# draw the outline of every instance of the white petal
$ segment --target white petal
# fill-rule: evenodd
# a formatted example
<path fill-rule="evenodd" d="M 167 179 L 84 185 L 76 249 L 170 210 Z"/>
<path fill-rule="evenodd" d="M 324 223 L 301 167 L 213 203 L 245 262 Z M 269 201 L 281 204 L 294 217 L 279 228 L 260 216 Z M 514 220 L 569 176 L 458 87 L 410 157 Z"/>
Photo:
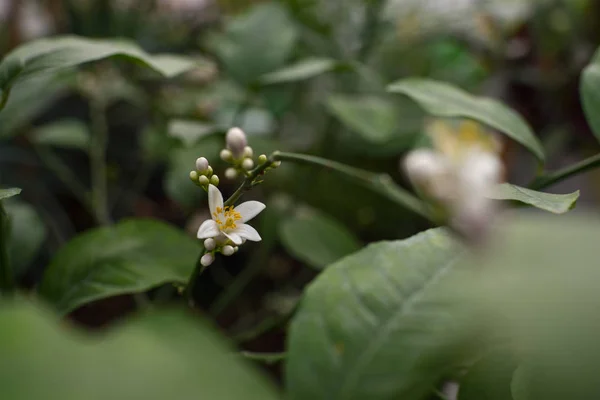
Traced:
<path fill-rule="evenodd" d="M 249 225 L 245 224 L 240 224 L 235 230 L 234 232 L 240 236 L 242 238 L 252 241 L 260 241 L 262 240 L 259 234 L 256 230 L 256 229 Z"/>
<path fill-rule="evenodd" d="M 216 222 L 211 219 L 203 222 L 198 231 L 197 236 L 198 239 L 205 239 L 215 237 L 219 235 L 220 231 Z"/>
<path fill-rule="evenodd" d="M 243 241 L 240 235 L 235 232 L 232 232 L 228 233 L 222 232 L 223 234 L 224 235 L 236 245 L 241 245 Z"/>
<path fill-rule="evenodd" d="M 247 222 L 253 218 L 265 209 L 266 205 L 260 202 L 256 201 L 247 201 L 237 206 L 234 210 L 241 214 L 242 220 L 243 223 Z"/>
<path fill-rule="evenodd" d="M 223 198 L 221 193 L 217 187 L 211 184 L 210 183 L 208 191 L 208 197 L 209 207 L 211 214 L 211 216 L 214 220 L 217 207 L 218 208 L 223 208 Z"/>
<path fill-rule="evenodd" d="M 408 176 L 413 183 L 419 185 L 426 185 L 433 180 L 443 175 L 449 170 L 450 166 L 445 156 L 427 149 L 419 149 L 411 152 L 404 160 L 404 165 Z"/>

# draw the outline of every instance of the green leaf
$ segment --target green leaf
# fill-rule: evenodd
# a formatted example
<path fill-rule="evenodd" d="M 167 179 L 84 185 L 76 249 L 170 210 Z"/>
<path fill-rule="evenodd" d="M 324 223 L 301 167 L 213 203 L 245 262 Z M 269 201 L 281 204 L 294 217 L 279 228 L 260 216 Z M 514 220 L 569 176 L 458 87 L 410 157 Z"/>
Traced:
<path fill-rule="evenodd" d="M 492 192 L 488 194 L 488 198 L 499 200 L 515 200 L 535 207 L 547 211 L 557 214 L 563 214 L 574 208 L 580 194 L 579 190 L 569 194 L 554 194 L 541 192 L 521 187 L 512 184 L 505 183 L 495 186 Z"/>
<path fill-rule="evenodd" d="M 41 145 L 47 145 L 64 148 L 69 148 L 85 150 L 89 149 L 90 137 L 90 133 L 86 124 L 78 120 L 67 119 L 48 124 L 36 129 L 31 134 L 30 140 Z"/>
<path fill-rule="evenodd" d="M 410 78 L 398 81 L 388 86 L 388 92 L 405 94 L 419 104 L 426 112 L 439 117 L 461 117 L 470 118 L 485 124 L 504 133 L 530 150 L 540 161 L 544 161 L 544 152 L 541 144 L 531 129 L 519 114 L 497 100 L 484 97 L 477 97 L 446 83 L 425 79 Z"/>
<path fill-rule="evenodd" d="M 89 231 L 75 238 L 58 251 L 45 273 L 39 290 L 40 294 L 61 313 L 67 313 L 88 302 L 121 294 L 142 292 L 162 284 L 172 282 L 185 283 L 193 271 L 200 248 L 195 240 L 173 227 L 157 221 L 149 220 L 129 220 L 112 227 L 105 227 Z"/>
<path fill-rule="evenodd" d="M 512 400 L 511 389 L 511 382 L 517 366 L 513 353 L 504 349 L 496 349 L 486 355 L 469 368 L 468 372 L 465 377 L 461 379 L 458 400 Z"/>
<path fill-rule="evenodd" d="M 273 400 L 279 398 L 275 390 L 265 377 L 248 364 L 205 322 L 200 322 L 179 311 L 159 311 L 138 317 L 99 337 L 85 336 L 83 332 L 66 329 L 65 323 L 30 305 L 4 305 L 0 310 L 0 351 L 2 358 L 0 365 L 0 397 L 13 400 L 81 400 L 132 399 L 161 400 L 174 398 L 183 399 L 222 399 Z"/>
<path fill-rule="evenodd" d="M 290 254 L 312 267 L 320 270 L 343 257 L 360 249 L 361 245 L 359 241 L 345 226 L 323 213 L 302 216 L 298 216 L 287 218 L 281 223 L 280 230 L 281 242 Z"/>
<path fill-rule="evenodd" d="M 0 189 L 0 200 L 4 200 L 9 198 L 20 194 L 22 190 L 19 188 L 10 188 L 6 189 Z"/>
<path fill-rule="evenodd" d="M 325 58 L 308 58 L 273 72 L 263 75 L 260 79 L 261 83 L 266 85 L 271 84 L 275 84 L 295 82 L 312 78 L 331 71 L 336 68 L 338 64 L 336 60 Z"/>
<path fill-rule="evenodd" d="M 23 202 L 10 200 L 5 205 L 6 211 L 10 219 L 10 232 L 8 248 L 9 257 L 14 271 L 16 275 L 23 274 L 38 254 L 42 246 L 47 235 L 47 228 L 33 206 Z"/>
<path fill-rule="evenodd" d="M 168 129 L 168 134 L 173 137 L 177 138 L 182 141 L 185 146 L 188 147 L 193 145 L 201 138 L 215 131 L 215 126 L 197 121 L 177 119 L 169 122 Z"/>
<path fill-rule="evenodd" d="M 446 231 L 439 229 L 425 232 L 403 241 L 376 243 L 331 265 L 308 287 L 290 327 L 286 376 L 289 398 L 295 399 L 423 399 L 452 366 L 463 361 L 465 345 L 473 352 L 477 347 L 472 327 L 479 321 L 469 305 L 459 301 L 460 297 L 448 290 L 452 283 L 461 290 L 462 273 L 457 261 L 460 250 Z"/>
<path fill-rule="evenodd" d="M 234 79 L 243 84 L 253 83 L 263 75 L 273 71 L 283 66 L 293 50 L 298 34 L 293 21 L 282 4 L 273 2 L 254 5 L 247 13 L 237 16 L 228 23 L 224 35 L 212 37 L 212 47 L 227 71 Z"/>
<path fill-rule="evenodd" d="M 599 141 L 600 139 L 600 63 L 600 51 L 595 54 L 595 55 L 590 64 L 583 70 L 580 83 L 580 92 L 582 104 L 587 120 L 594 134 Z"/>
<path fill-rule="evenodd" d="M 382 98 L 370 96 L 357 96 L 333 95 L 327 99 L 326 104 L 330 112 L 345 125 L 371 143 L 384 143 L 390 140 L 401 123 L 398 119 L 397 111 L 393 103 Z"/>
<path fill-rule="evenodd" d="M 24 82 L 35 77 L 53 73 L 87 63 L 113 57 L 119 57 L 145 66 L 167 77 L 172 77 L 194 68 L 196 64 L 193 59 L 187 59 L 180 56 L 152 56 L 133 43 L 121 40 L 90 39 L 72 36 L 58 36 L 50 38 L 40 39 L 23 44 L 8 54 L 0 63 L 0 87 L 1 91 L 16 90 Z"/>

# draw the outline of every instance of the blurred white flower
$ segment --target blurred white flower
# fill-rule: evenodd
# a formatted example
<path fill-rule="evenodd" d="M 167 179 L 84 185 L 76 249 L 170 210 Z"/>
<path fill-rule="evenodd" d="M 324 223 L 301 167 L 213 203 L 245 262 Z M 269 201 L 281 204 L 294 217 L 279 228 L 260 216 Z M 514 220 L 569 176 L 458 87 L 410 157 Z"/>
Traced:
<path fill-rule="evenodd" d="M 486 196 L 502 178 L 503 166 L 498 154 L 499 146 L 492 135 L 482 130 L 479 125 L 471 121 L 465 121 L 457 129 L 453 129 L 448 123 L 436 122 L 430 125 L 428 130 L 433 142 L 433 149 L 419 149 L 412 152 L 406 157 L 404 164 L 408 177 L 419 192 L 442 210 L 442 217 L 448 221 L 452 227 L 469 238 L 475 239 L 484 235 L 495 213 L 495 202 Z"/>
<path fill-rule="evenodd" d="M 223 237 L 229 240 L 234 244 L 240 246 L 245 240 L 256 241 L 260 241 L 261 237 L 255 229 L 246 223 L 260 213 L 266 207 L 263 203 L 256 201 L 249 201 L 241 204 L 234 208 L 233 206 L 224 206 L 222 195 L 218 188 L 211 184 L 208 191 L 208 201 L 212 219 L 204 221 L 198 231 L 197 237 L 200 239 L 214 238 L 219 242 L 223 241 Z"/>
<path fill-rule="evenodd" d="M 240 128 L 234 127 L 229 130 L 226 135 L 226 144 L 227 148 L 232 154 L 234 159 L 242 159 L 244 156 L 245 150 L 247 146 L 247 140 L 246 135 Z"/>

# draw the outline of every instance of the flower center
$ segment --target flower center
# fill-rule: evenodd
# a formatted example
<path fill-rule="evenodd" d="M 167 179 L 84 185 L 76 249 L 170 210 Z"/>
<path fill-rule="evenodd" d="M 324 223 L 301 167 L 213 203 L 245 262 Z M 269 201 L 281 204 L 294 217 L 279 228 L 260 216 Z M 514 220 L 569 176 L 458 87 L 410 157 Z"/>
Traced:
<path fill-rule="evenodd" d="M 223 208 L 217 206 L 217 208 L 213 215 L 218 226 L 221 231 L 227 231 L 232 230 L 237 228 L 236 222 L 242 219 L 242 217 L 240 213 L 234 210 L 234 206 L 227 206 Z"/>

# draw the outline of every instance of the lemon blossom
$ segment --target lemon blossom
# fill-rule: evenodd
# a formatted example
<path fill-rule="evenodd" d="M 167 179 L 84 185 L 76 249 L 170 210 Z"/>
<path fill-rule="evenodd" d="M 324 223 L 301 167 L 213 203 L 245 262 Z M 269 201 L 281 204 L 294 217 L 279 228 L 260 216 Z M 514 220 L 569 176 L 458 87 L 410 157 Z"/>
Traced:
<path fill-rule="evenodd" d="M 200 227 L 197 235 L 198 239 L 204 239 L 213 238 L 218 242 L 229 240 L 234 244 L 238 246 L 242 244 L 245 240 L 256 241 L 262 240 L 259 234 L 252 226 L 245 224 L 267 207 L 263 203 L 256 201 L 248 201 L 241 204 L 234 208 L 233 206 L 224 206 L 222 194 L 216 186 L 210 184 L 208 190 L 208 199 L 211 219 L 204 221 Z"/>

